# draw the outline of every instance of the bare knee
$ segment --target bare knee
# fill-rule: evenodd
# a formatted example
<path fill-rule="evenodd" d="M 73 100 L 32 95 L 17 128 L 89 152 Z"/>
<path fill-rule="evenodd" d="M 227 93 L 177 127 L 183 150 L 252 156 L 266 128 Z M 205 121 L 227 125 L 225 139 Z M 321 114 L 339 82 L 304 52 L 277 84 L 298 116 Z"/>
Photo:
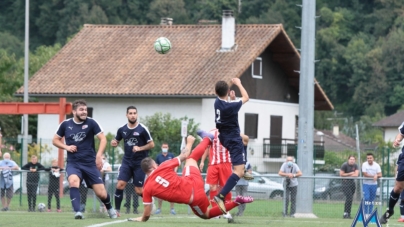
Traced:
<path fill-rule="evenodd" d="M 117 182 L 116 189 L 123 190 L 124 190 L 127 184 L 127 182 L 120 180 Z"/>

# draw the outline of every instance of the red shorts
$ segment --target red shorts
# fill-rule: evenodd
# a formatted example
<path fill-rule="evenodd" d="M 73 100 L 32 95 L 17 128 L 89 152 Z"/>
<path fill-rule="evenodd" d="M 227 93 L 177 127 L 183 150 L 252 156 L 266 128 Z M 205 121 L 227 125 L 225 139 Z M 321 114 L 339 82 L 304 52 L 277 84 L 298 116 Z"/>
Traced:
<path fill-rule="evenodd" d="M 230 163 L 221 163 L 223 164 L 210 165 L 207 170 L 207 174 L 206 183 L 210 185 L 219 185 L 222 187 L 223 187 L 230 176 L 231 176 L 232 172 L 232 164 Z"/>
<path fill-rule="evenodd" d="M 206 213 L 210 203 L 205 193 L 204 188 L 204 182 L 200 172 L 198 168 L 194 166 L 189 166 L 184 168 L 183 172 L 183 176 L 188 178 L 190 182 L 193 187 L 193 200 L 191 204 L 189 204 L 190 207 L 195 214 L 196 215 L 200 217 Z"/>

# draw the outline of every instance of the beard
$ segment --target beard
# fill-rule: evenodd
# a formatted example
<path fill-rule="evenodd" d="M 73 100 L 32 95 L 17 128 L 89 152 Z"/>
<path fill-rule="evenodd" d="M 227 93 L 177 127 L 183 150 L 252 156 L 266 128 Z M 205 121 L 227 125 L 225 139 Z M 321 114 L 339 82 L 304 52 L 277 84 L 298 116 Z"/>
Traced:
<path fill-rule="evenodd" d="M 87 115 L 81 115 L 81 116 L 77 114 L 74 116 L 81 122 L 85 121 L 87 117 Z"/>
<path fill-rule="evenodd" d="M 135 124 L 137 121 L 137 119 L 133 120 L 128 119 L 128 122 L 131 124 Z"/>

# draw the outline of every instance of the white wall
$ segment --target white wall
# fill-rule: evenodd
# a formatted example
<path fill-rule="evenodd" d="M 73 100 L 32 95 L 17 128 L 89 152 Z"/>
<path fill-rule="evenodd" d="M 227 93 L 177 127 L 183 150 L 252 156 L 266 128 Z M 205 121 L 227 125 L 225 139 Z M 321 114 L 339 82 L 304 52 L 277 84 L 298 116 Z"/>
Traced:
<path fill-rule="evenodd" d="M 390 142 L 388 141 L 392 142 L 396 139 L 395 138 L 399 132 L 398 129 L 398 127 L 393 127 L 391 128 L 385 128 L 384 131 L 384 141 L 386 142 Z"/>

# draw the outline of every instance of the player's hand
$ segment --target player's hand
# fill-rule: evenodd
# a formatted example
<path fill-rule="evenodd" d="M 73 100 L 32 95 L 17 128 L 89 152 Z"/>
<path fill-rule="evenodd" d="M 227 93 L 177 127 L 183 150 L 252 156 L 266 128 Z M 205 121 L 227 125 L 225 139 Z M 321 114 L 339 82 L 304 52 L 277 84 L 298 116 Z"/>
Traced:
<path fill-rule="evenodd" d="M 401 142 L 402 141 L 396 140 L 395 140 L 393 144 L 393 147 L 396 148 L 400 146 Z"/>
<path fill-rule="evenodd" d="M 118 141 L 114 139 L 110 141 L 112 142 L 111 143 L 110 142 L 111 146 L 115 147 L 118 146 Z"/>
<path fill-rule="evenodd" d="M 205 162 L 201 162 L 199 166 L 201 173 L 203 171 L 204 163 Z"/>
<path fill-rule="evenodd" d="M 96 160 L 96 165 L 98 170 L 101 170 L 103 165 L 102 163 L 102 159 L 101 155 L 98 155 L 97 153 Z"/>
<path fill-rule="evenodd" d="M 194 138 L 192 135 L 188 135 L 187 138 L 187 144 L 193 144 L 195 140 L 195 136 Z"/>
<path fill-rule="evenodd" d="M 134 152 L 142 151 L 140 150 L 142 149 L 138 146 L 134 146 L 132 150 Z"/>
<path fill-rule="evenodd" d="M 142 217 L 139 217 L 135 218 L 128 218 L 128 221 L 138 222 L 142 222 Z"/>
<path fill-rule="evenodd" d="M 378 177 L 377 175 L 374 175 L 373 178 L 374 181 L 377 181 Z"/>
<path fill-rule="evenodd" d="M 71 146 L 67 146 L 66 149 L 67 151 L 72 153 L 77 152 L 77 147 L 74 145 L 69 145 Z"/>
<path fill-rule="evenodd" d="M 241 82 L 239 78 L 233 78 L 232 81 L 233 84 L 237 86 L 241 85 Z"/>

